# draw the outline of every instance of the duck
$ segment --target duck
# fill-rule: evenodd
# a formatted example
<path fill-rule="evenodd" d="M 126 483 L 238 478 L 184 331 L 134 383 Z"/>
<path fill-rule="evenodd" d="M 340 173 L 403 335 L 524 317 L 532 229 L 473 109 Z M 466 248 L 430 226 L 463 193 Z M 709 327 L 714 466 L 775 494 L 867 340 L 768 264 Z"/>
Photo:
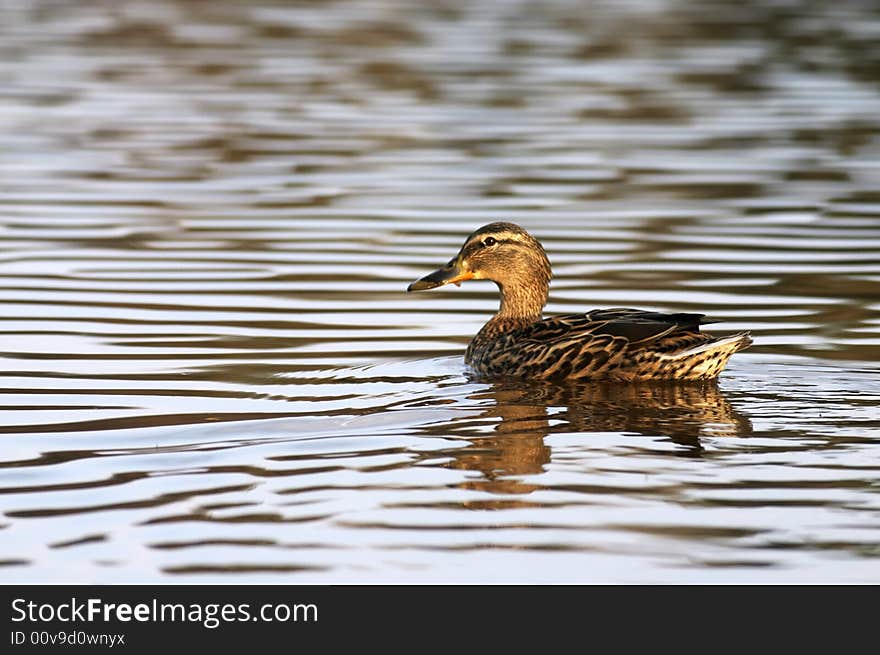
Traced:
<path fill-rule="evenodd" d="M 502 221 L 484 225 L 469 235 L 456 255 L 443 267 L 411 283 L 407 292 L 422 291 L 473 280 L 491 280 L 500 291 L 500 308 L 471 340 L 464 355 L 465 364 L 478 376 L 562 380 L 604 380 L 630 382 L 658 380 L 701 381 L 716 379 L 733 354 L 751 345 L 752 339 L 747 331 L 720 338 L 700 330 L 702 325 L 719 322 L 697 313 L 669 313 L 629 308 L 596 309 L 584 312 L 543 317 L 552 275 L 550 261 L 541 243 L 518 224 Z"/>

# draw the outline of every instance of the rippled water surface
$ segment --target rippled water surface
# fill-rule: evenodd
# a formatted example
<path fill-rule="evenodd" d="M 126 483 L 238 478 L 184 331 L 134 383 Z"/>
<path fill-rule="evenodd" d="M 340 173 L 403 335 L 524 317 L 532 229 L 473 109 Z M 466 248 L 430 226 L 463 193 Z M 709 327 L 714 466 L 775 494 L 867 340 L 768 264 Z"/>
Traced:
<path fill-rule="evenodd" d="M 6 0 L 0 9 L 0 399 L 0 579 L 7 582 L 880 582 L 880 11 L 870 2 L 472 2 L 60 2 Z M 448 260 L 473 228 L 499 218 L 517 222 L 543 240 L 555 269 L 548 313 L 620 306 L 703 312 L 720 319 L 718 334 L 751 329 L 756 345 L 733 358 L 717 385 L 566 385 L 473 379 L 462 364 L 463 348 L 498 304 L 489 282 L 406 295 L 406 284 Z"/>

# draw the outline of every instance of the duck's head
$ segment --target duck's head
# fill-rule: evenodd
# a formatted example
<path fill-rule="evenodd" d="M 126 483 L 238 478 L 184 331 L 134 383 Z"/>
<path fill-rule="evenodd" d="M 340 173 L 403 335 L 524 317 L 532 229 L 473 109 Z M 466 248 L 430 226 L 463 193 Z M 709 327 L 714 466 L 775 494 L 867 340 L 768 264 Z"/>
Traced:
<path fill-rule="evenodd" d="M 443 267 L 409 285 L 408 291 L 426 290 L 452 283 L 457 285 L 466 280 L 490 280 L 495 282 L 502 291 L 502 312 L 537 314 L 546 303 L 551 270 L 550 263 L 541 244 L 527 232 L 516 224 L 505 222 L 496 222 L 481 227 L 468 237 L 456 256 Z"/>

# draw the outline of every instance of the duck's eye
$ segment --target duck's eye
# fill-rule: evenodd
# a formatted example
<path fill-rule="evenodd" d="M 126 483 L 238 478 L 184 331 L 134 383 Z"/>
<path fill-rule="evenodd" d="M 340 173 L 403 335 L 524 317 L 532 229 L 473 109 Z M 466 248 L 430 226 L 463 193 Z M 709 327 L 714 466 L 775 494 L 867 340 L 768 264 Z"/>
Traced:
<path fill-rule="evenodd" d="M 497 242 L 497 240 L 491 236 L 486 238 L 482 241 L 482 245 L 485 247 L 489 247 L 495 245 Z"/>

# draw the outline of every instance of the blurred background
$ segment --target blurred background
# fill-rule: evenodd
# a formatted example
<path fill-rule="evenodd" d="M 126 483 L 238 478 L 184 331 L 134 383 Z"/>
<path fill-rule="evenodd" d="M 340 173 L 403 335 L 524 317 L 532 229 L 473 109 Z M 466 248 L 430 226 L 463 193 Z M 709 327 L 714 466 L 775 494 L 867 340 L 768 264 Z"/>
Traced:
<path fill-rule="evenodd" d="M 863 581 L 879 553 L 876 443 L 880 433 L 880 13 L 877 2 L 618 0 L 263 1 L 211 0 L 102 1 L 2 0 L 0 6 L 0 371 L 4 444 L 0 498 L 0 560 L 6 579 L 30 581 L 264 579 L 298 581 L 671 581 L 743 581 Z M 469 378 L 460 354 L 498 302 L 489 283 L 408 296 L 406 284 L 447 261 L 472 230 L 495 219 L 517 222 L 543 241 L 554 267 L 549 313 L 622 306 L 707 313 L 724 321 L 713 332 L 752 331 L 755 341 L 710 389 L 608 389 L 486 383 Z"/>

